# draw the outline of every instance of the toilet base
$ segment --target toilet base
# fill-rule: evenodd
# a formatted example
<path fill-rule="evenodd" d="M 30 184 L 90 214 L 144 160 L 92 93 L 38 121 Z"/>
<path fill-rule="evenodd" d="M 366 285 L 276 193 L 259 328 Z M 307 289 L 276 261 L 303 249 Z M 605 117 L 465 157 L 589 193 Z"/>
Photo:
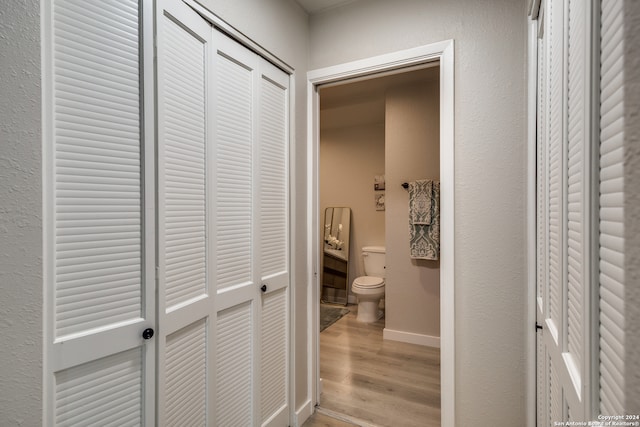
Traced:
<path fill-rule="evenodd" d="M 367 323 L 371 323 L 376 321 L 380 319 L 383 315 L 383 311 L 378 309 L 380 298 L 373 300 L 365 300 L 359 299 L 357 315 L 356 320 L 360 322 Z"/>

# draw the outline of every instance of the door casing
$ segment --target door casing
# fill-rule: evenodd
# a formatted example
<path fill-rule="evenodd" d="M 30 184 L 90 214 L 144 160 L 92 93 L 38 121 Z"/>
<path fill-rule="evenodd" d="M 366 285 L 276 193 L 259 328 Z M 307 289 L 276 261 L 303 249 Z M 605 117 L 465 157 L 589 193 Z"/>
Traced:
<path fill-rule="evenodd" d="M 307 240 L 309 244 L 307 266 L 311 288 L 307 296 L 308 358 L 308 395 L 310 399 L 302 409 L 310 414 L 319 400 L 320 391 L 319 362 L 319 304 L 320 294 L 319 271 L 320 260 L 319 247 L 319 119 L 319 101 L 318 86 L 347 80 L 372 78 L 385 74 L 402 73 L 408 68 L 438 61 L 440 66 L 440 146 L 441 204 L 440 318 L 441 330 L 441 426 L 446 427 L 455 427 L 455 345 L 454 325 L 455 315 L 454 256 L 454 164 L 454 40 L 440 42 L 311 71 L 307 73 L 307 192 L 308 196 L 307 211 Z"/>

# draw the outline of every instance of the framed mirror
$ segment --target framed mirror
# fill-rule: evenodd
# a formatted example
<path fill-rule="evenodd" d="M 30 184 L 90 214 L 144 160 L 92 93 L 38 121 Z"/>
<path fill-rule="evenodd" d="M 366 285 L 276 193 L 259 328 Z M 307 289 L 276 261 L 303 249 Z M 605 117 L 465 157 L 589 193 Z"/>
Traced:
<path fill-rule="evenodd" d="M 349 279 L 348 275 L 349 267 L 350 239 L 350 229 L 351 209 L 348 207 L 328 207 L 325 211 L 324 219 L 323 242 L 323 255 L 322 286 L 342 290 L 344 291 L 345 305 L 348 295 Z"/>

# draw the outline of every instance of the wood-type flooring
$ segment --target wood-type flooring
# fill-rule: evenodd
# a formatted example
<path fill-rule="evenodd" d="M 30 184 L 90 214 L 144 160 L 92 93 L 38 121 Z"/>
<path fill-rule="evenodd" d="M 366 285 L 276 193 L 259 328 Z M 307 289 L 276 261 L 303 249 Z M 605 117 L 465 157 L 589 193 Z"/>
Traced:
<path fill-rule="evenodd" d="M 302 427 L 346 427 L 352 425 L 390 427 L 440 427 L 440 349 L 382 339 L 384 319 L 371 324 L 360 323 L 356 319 L 357 306 L 349 306 L 352 311 L 320 334 L 320 375 L 322 379 L 322 390 L 319 409 Z M 333 418 L 333 414 L 340 414 L 339 419 Z"/>

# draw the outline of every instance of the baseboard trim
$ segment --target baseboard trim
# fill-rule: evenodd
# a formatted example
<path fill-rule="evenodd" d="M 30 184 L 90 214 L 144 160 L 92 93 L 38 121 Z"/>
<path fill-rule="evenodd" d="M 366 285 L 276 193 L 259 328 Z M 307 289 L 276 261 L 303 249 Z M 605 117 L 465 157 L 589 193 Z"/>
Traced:
<path fill-rule="evenodd" d="M 314 406 L 311 402 L 311 400 L 307 400 L 295 413 L 295 426 L 302 426 L 307 419 L 313 414 L 314 410 Z"/>
<path fill-rule="evenodd" d="M 362 427 L 379 427 L 378 425 L 372 424 L 364 420 L 360 419 L 347 415 L 337 412 L 318 406 L 316 411 L 321 414 L 325 415 L 331 418 L 351 424 L 355 426 Z"/>
<path fill-rule="evenodd" d="M 384 328 L 383 333 L 383 339 L 403 342 L 420 345 L 437 348 L 440 348 L 440 337 L 438 337 L 408 332 L 395 330 Z"/>

